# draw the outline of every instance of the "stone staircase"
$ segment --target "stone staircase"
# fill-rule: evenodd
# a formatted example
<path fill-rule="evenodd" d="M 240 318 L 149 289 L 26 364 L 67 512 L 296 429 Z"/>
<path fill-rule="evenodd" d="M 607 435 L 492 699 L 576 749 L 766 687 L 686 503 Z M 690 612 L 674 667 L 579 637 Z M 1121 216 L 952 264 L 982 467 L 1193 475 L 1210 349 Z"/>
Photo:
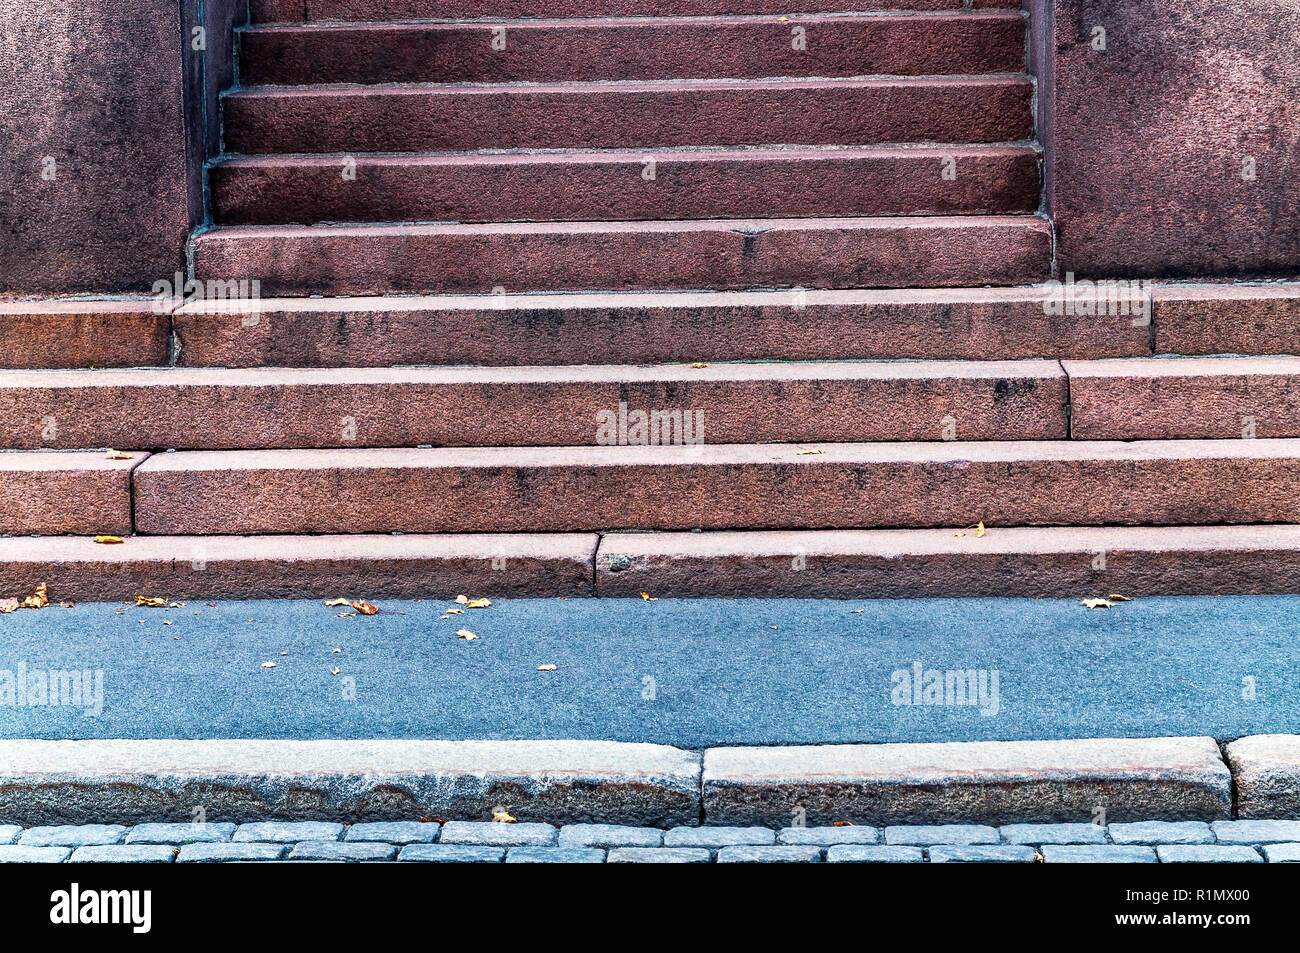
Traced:
<path fill-rule="evenodd" d="M 652 11 L 637 0 L 606 0 L 572 20 L 559 0 L 253 0 L 254 24 L 238 31 L 240 84 L 223 98 L 224 154 L 208 168 L 211 224 L 191 239 L 192 277 L 207 289 L 257 280 L 260 296 L 236 300 L 0 301 L 0 441 L 0 595 L 48 584 L 56 599 L 125 598 L 147 589 L 178 598 L 369 594 L 921 596 L 1295 592 L 1300 588 L 1300 361 L 1300 315 L 1297 286 L 1168 285 L 1153 290 L 1147 315 L 1054 313 L 1041 284 L 1052 276 L 1052 225 L 1044 214 L 1023 13 L 978 0 L 886 0 L 831 14 L 753 0 L 690 0 Z"/>

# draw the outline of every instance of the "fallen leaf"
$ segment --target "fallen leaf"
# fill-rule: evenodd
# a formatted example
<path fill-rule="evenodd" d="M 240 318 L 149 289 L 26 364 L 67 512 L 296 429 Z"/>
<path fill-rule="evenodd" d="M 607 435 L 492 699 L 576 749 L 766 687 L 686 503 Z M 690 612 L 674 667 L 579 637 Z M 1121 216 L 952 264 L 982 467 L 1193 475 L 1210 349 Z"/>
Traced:
<path fill-rule="evenodd" d="M 1115 602 L 1129 602 L 1134 600 L 1121 594 L 1115 593 L 1111 593 L 1107 598 Z"/>
<path fill-rule="evenodd" d="M 355 601 L 350 603 L 353 608 L 363 615 L 376 615 L 379 611 L 378 607 L 364 601 Z"/>
<path fill-rule="evenodd" d="M 1088 598 L 1081 600 L 1081 604 L 1090 609 L 1109 608 L 1114 607 L 1115 603 L 1103 598 Z"/>
<path fill-rule="evenodd" d="M 823 454 L 823 450 L 815 448 L 805 448 L 798 451 L 796 455 L 812 455 Z"/>
<path fill-rule="evenodd" d="M 704 362 L 695 362 L 690 365 L 690 367 L 696 369 L 700 369 L 707 368 L 708 364 Z"/>
<path fill-rule="evenodd" d="M 130 454 L 109 448 L 106 452 L 107 459 L 120 460 L 128 460 L 132 458 Z"/>
<path fill-rule="evenodd" d="M 337 598 L 324 602 L 324 606 L 329 607 L 335 607 L 347 605 L 351 605 L 350 599 L 342 598 Z"/>
<path fill-rule="evenodd" d="M 517 821 L 515 817 L 505 811 L 497 811 L 493 813 L 493 821 L 501 823 L 516 823 Z"/>
<path fill-rule="evenodd" d="M 342 669 L 335 667 L 331 669 L 331 674 L 335 676 L 339 675 Z"/>
<path fill-rule="evenodd" d="M 75 603 L 71 602 L 60 602 L 60 606 L 64 608 L 71 608 L 75 607 Z"/>
<path fill-rule="evenodd" d="M 486 598 L 482 598 L 468 601 L 465 606 L 470 609 L 478 609 L 490 607 L 492 604 L 490 600 Z"/>
<path fill-rule="evenodd" d="M 458 638 L 468 641 L 472 641 L 478 639 L 478 636 L 474 633 L 466 629 L 462 629 L 457 631 Z"/>
<path fill-rule="evenodd" d="M 331 654 L 341 654 L 341 648 L 335 648 L 332 652 Z"/>
<path fill-rule="evenodd" d="M 835 821 L 833 824 L 834 827 L 849 827 L 854 826 L 852 822 L 848 821 Z"/>
<path fill-rule="evenodd" d="M 173 620 L 165 620 L 164 619 L 163 624 L 169 626 L 173 624 Z"/>
<path fill-rule="evenodd" d="M 557 670 L 557 666 L 553 664 L 547 664 L 536 667 L 538 671 L 544 671 L 548 672 Z"/>
<path fill-rule="evenodd" d="M 136 596 L 136 605 L 148 607 L 168 607 L 168 599 L 161 597 L 147 597 L 143 595 Z"/>
<path fill-rule="evenodd" d="M 42 581 L 37 587 L 34 593 L 23 601 L 22 606 L 26 608 L 40 609 L 48 605 L 47 584 Z"/>
<path fill-rule="evenodd" d="M 463 595 L 458 595 L 454 601 L 458 604 L 464 605 L 469 601 L 467 596 Z"/>
<path fill-rule="evenodd" d="M 644 601 L 658 601 L 657 597 L 651 597 L 648 592 L 641 592 L 640 595 Z"/>
<path fill-rule="evenodd" d="M 109 535 L 102 535 L 93 537 L 93 542 L 101 544 L 122 544 L 124 541 L 121 537 Z"/>
<path fill-rule="evenodd" d="M 447 611 L 447 615 L 456 615 L 463 614 L 465 610 L 458 608 L 449 608 Z"/>
<path fill-rule="evenodd" d="M 19 601 L 15 598 L 8 598 L 6 599 L 0 599 L 0 614 L 15 612 L 19 607 Z"/>
<path fill-rule="evenodd" d="M 977 524 L 976 529 L 976 537 L 979 538 L 984 536 L 986 532 L 985 526 L 982 521 Z"/>
<path fill-rule="evenodd" d="M 277 663 L 267 661 L 262 663 L 261 668 L 268 669 L 277 667 Z"/>

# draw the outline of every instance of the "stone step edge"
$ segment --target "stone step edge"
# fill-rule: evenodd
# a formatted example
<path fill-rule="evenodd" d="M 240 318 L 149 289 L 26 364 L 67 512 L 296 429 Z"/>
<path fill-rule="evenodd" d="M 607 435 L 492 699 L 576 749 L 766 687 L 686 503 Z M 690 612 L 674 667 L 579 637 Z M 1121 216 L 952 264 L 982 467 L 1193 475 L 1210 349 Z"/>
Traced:
<path fill-rule="evenodd" d="M 1254 736 L 1228 744 L 1231 771 L 1213 737 L 710 748 L 700 752 L 652 744 L 582 740 L 468 741 L 388 740 L 0 740 L 0 821 L 23 825 L 189 821 L 196 805 L 213 821 L 488 819 L 504 810 L 521 822 L 632 824 L 650 826 L 699 825 L 821 826 L 847 821 L 879 827 L 896 824 L 1117 822 L 1147 820 L 1220 820 L 1233 818 L 1233 780 L 1250 785 L 1261 756 L 1278 773 L 1300 774 L 1300 736 Z M 1297 817 L 1293 792 L 1250 800 L 1251 816 Z"/>

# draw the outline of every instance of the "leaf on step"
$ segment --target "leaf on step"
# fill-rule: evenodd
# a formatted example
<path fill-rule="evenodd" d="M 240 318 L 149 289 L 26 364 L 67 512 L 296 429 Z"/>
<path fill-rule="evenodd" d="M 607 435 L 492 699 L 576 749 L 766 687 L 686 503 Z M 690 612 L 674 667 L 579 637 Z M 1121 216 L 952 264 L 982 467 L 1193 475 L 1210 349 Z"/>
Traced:
<path fill-rule="evenodd" d="M 458 604 L 463 605 L 469 602 L 468 597 L 462 594 L 457 596 L 454 601 Z"/>
<path fill-rule="evenodd" d="M 351 601 L 345 598 L 337 598 L 324 602 L 324 606 L 329 607 L 336 607 L 340 606 L 351 605 Z"/>
<path fill-rule="evenodd" d="M 1121 594 L 1115 593 L 1107 595 L 1107 598 L 1115 602 L 1130 602 L 1134 600 Z"/>
<path fill-rule="evenodd" d="M 695 362 L 690 365 L 690 367 L 696 369 L 701 369 L 706 368 L 710 365 L 704 362 Z"/>
<path fill-rule="evenodd" d="M 457 608 L 448 608 L 444 616 L 464 614 L 465 609 Z"/>
<path fill-rule="evenodd" d="M 1115 604 L 1108 599 L 1102 598 L 1089 598 L 1081 600 L 1081 604 L 1090 609 L 1108 608 L 1113 608 Z"/>
<path fill-rule="evenodd" d="M 834 827 L 851 827 L 855 825 L 850 821 L 835 821 L 833 824 Z"/>
<path fill-rule="evenodd" d="M 493 821 L 500 823 L 516 823 L 517 819 L 506 811 L 497 811 L 493 813 Z"/>
<path fill-rule="evenodd" d="M 44 608 L 48 603 L 47 584 L 43 582 L 37 586 L 34 593 L 23 600 L 22 607 L 26 608 L 39 609 Z"/>
<path fill-rule="evenodd" d="M 132 459 L 131 454 L 109 448 L 106 452 L 107 459 L 118 460 L 127 460 Z"/>
<path fill-rule="evenodd" d="M 167 599 L 162 597 L 149 597 L 139 594 L 136 598 L 136 605 L 147 607 L 161 607 L 166 608 L 169 604 Z"/>
<path fill-rule="evenodd" d="M 478 598 L 470 601 L 466 603 L 466 607 L 470 609 L 478 609 L 490 607 L 492 604 L 490 600 L 486 598 Z"/>
<path fill-rule="evenodd" d="M 268 661 L 261 664 L 261 668 L 268 669 L 277 667 L 277 663 Z"/>
<path fill-rule="evenodd" d="M 976 529 L 976 537 L 980 538 L 984 536 L 986 532 L 985 526 L 982 521 L 977 524 Z"/>
<path fill-rule="evenodd" d="M 644 601 L 658 601 L 658 597 L 651 597 L 648 592 L 644 592 L 639 593 Z"/>
<path fill-rule="evenodd" d="M 4 599 L 0 599 L 0 614 L 6 614 L 16 611 L 19 607 L 19 601 L 15 598 L 8 598 Z"/>
<path fill-rule="evenodd" d="M 459 639 L 470 641 L 477 640 L 478 636 L 474 633 L 466 629 L 461 629 L 456 632 Z"/>
<path fill-rule="evenodd" d="M 376 615 L 379 611 L 378 607 L 364 601 L 355 601 L 350 603 L 353 608 L 363 615 Z"/>
<path fill-rule="evenodd" d="M 553 664 L 547 664 L 536 667 L 539 672 L 548 672 L 557 670 L 557 666 Z"/>
<path fill-rule="evenodd" d="M 120 544 L 125 541 L 120 537 L 111 535 L 101 535 L 93 537 L 93 542 L 101 544 Z"/>
<path fill-rule="evenodd" d="M 803 448 L 798 451 L 796 455 L 819 455 L 824 453 L 823 450 L 815 448 Z"/>

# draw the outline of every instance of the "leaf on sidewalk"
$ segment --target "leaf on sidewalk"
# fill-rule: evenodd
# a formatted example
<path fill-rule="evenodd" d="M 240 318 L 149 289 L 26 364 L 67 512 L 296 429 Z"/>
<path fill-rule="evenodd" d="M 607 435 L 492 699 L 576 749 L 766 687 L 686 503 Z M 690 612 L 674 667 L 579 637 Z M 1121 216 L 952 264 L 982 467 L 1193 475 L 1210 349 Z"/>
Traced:
<path fill-rule="evenodd" d="M 34 593 L 23 600 L 22 607 L 26 608 L 39 609 L 43 608 L 49 603 L 46 583 L 42 582 L 37 587 Z"/>
<path fill-rule="evenodd" d="M 349 604 L 359 613 L 363 615 L 374 615 L 379 613 L 379 608 L 365 601 L 354 601 Z"/>
<path fill-rule="evenodd" d="M 147 607 L 161 607 L 166 608 L 169 604 L 167 599 L 162 597 L 149 597 L 139 594 L 136 598 L 136 605 Z"/>
<path fill-rule="evenodd" d="M 107 459 L 118 460 L 127 460 L 132 459 L 132 455 L 124 452 L 109 448 L 106 452 Z"/>
<path fill-rule="evenodd" d="M 1090 609 L 1112 608 L 1116 605 L 1108 599 L 1102 598 L 1088 598 L 1081 600 L 1081 604 Z"/>
<path fill-rule="evenodd" d="M 493 814 L 493 821 L 500 823 L 516 823 L 517 819 L 506 811 L 495 811 Z"/>
<path fill-rule="evenodd" d="M 6 614 L 16 611 L 19 607 L 19 601 L 15 598 L 8 598 L 4 599 L 0 599 L 0 614 Z"/>
<path fill-rule="evenodd" d="M 123 538 L 111 535 L 101 535 L 93 537 L 93 542 L 100 544 L 120 544 L 124 542 Z"/>
<path fill-rule="evenodd" d="M 478 636 L 474 633 L 466 629 L 457 630 L 457 637 L 463 640 L 470 641 L 477 640 Z"/>
<path fill-rule="evenodd" d="M 557 671 L 557 666 L 553 664 L 546 664 L 537 667 L 537 670 L 546 672 L 553 671 Z"/>
<path fill-rule="evenodd" d="M 336 607 L 340 606 L 351 605 L 351 601 L 345 598 L 337 598 L 324 602 L 324 606 L 329 607 Z"/>

